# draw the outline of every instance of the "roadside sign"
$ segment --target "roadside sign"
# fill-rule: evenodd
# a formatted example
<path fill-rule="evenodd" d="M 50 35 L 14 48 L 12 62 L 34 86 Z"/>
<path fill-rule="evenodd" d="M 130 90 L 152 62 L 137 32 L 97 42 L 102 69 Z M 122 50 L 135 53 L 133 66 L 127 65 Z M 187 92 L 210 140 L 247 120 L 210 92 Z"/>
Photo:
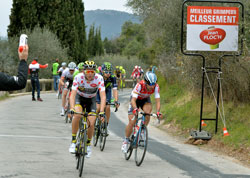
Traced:
<path fill-rule="evenodd" d="M 187 50 L 190 51 L 238 51 L 238 46 L 239 24 L 239 7 L 228 7 L 206 6 L 188 6 L 187 9 Z"/>

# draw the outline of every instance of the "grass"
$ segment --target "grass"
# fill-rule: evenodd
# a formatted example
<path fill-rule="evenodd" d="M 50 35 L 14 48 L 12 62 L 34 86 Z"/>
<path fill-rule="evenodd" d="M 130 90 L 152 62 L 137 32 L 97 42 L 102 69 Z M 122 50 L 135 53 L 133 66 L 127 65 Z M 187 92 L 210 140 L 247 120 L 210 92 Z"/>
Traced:
<path fill-rule="evenodd" d="M 187 136 L 189 135 L 190 130 L 199 130 L 200 106 L 200 96 L 189 90 L 185 87 L 183 83 L 177 83 L 169 84 L 163 77 L 158 75 L 158 82 L 160 86 L 161 102 L 161 111 L 163 112 L 165 120 L 165 124 L 173 123 L 173 124 L 178 126 L 183 134 Z M 217 134 L 214 134 L 215 130 L 215 121 L 205 121 L 208 126 L 201 128 L 213 134 L 213 139 L 233 148 L 233 149 L 246 148 L 250 148 L 250 104 L 246 104 L 229 102 L 224 102 L 224 108 L 226 120 L 226 126 L 230 136 L 224 137 L 223 134 L 223 124 L 219 116 L 218 129 Z M 213 98 L 206 97 L 204 100 L 204 105 L 203 118 L 215 118 L 216 105 Z"/>
<path fill-rule="evenodd" d="M 7 93 L 4 94 L 0 96 L 0 101 L 4 100 L 8 98 L 9 98 L 9 94 Z"/>

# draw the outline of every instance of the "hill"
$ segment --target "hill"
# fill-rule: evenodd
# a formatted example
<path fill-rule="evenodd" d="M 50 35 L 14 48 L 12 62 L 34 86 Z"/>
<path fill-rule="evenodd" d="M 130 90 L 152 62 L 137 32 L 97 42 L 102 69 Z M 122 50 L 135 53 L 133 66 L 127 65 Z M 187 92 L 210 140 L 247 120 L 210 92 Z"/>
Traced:
<path fill-rule="evenodd" d="M 121 32 L 121 28 L 125 21 L 131 21 L 134 23 L 140 23 L 139 17 L 129 13 L 120 11 L 110 10 L 101 10 L 97 9 L 99 10 L 95 10 L 85 11 L 84 14 L 85 20 L 85 24 L 87 27 L 86 31 L 88 34 L 89 30 L 89 27 L 93 24 L 95 24 L 95 27 L 101 26 L 101 32 L 102 38 L 103 40 L 106 36 L 109 39 L 111 39 L 119 36 Z"/>

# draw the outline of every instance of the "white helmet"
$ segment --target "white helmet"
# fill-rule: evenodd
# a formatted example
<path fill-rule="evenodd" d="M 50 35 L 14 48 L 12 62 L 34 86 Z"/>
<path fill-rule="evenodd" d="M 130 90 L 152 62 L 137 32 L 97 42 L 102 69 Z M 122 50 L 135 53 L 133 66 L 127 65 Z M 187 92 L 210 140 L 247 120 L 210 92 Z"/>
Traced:
<path fill-rule="evenodd" d="M 70 62 L 68 65 L 69 70 L 74 70 L 76 68 L 76 64 L 74 62 Z"/>
<path fill-rule="evenodd" d="M 66 67 L 67 66 L 66 62 L 62 62 L 62 67 Z"/>
<path fill-rule="evenodd" d="M 139 67 L 136 65 L 135 68 L 136 69 Z"/>

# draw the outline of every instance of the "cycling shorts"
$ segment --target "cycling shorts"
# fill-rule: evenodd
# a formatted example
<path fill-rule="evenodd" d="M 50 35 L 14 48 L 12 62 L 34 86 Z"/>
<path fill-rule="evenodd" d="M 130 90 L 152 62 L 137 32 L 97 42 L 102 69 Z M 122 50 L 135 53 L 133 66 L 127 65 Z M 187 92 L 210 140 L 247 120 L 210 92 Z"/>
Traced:
<path fill-rule="evenodd" d="M 145 98 L 141 100 L 139 99 L 136 100 L 136 104 L 137 108 L 139 108 L 143 109 L 143 106 L 147 103 L 151 103 L 151 101 L 150 97 L 146 98 Z M 130 102 L 128 112 L 129 115 L 132 115 L 133 113 L 133 109 L 134 109 L 131 104 L 131 102 Z M 130 101 L 131 101 L 132 97 L 130 97 Z"/>
<path fill-rule="evenodd" d="M 87 98 L 83 97 L 78 94 L 76 94 L 75 101 L 75 105 L 79 105 L 79 103 L 82 107 L 84 111 L 84 108 L 86 108 L 86 112 L 89 112 L 87 113 L 91 112 L 96 113 L 96 97 L 91 98 Z"/>
<path fill-rule="evenodd" d="M 111 87 L 107 87 L 109 88 L 105 88 L 106 96 L 106 102 L 111 103 L 111 95 L 112 91 L 111 93 L 112 89 Z M 99 90 L 97 93 L 96 101 L 99 105 L 101 102 Z"/>

